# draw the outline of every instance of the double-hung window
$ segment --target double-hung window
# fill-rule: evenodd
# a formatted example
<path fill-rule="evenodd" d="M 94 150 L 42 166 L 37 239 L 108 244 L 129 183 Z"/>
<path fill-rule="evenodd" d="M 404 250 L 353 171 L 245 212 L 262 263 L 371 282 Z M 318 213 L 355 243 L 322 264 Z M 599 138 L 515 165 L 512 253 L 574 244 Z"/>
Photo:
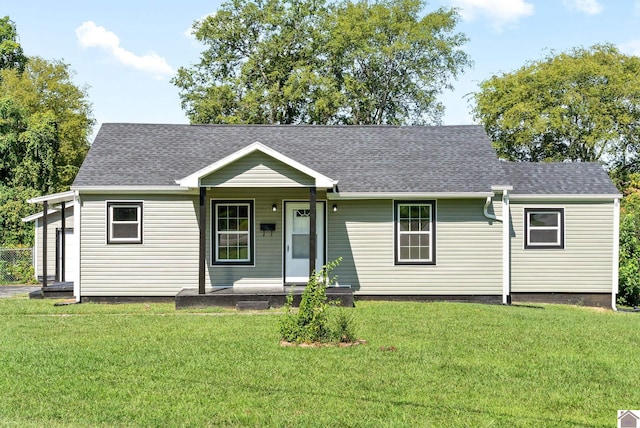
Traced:
<path fill-rule="evenodd" d="M 525 249 L 564 249 L 564 209 L 560 208 L 525 208 Z"/>
<path fill-rule="evenodd" d="M 435 201 L 396 201 L 394 205 L 395 217 L 395 264 L 435 264 Z"/>
<path fill-rule="evenodd" d="M 117 243 L 138 244 L 142 243 L 142 222 L 143 202 L 107 202 L 107 227 L 108 231 L 107 238 L 107 243 Z"/>
<path fill-rule="evenodd" d="M 254 251 L 253 246 L 253 201 L 212 201 L 212 232 L 213 230 L 212 243 L 213 263 L 224 264 L 252 264 Z"/>

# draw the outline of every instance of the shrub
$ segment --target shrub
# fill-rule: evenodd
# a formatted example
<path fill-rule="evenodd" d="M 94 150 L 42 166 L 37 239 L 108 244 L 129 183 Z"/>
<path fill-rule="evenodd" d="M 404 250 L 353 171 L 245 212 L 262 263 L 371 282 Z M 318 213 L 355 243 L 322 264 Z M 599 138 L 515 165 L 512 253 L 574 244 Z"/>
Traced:
<path fill-rule="evenodd" d="M 619 272 L 619 279 L 618 302 L 620 304 L 631 306 L 638 306 L 640 303 L 640 202 L 637 192 L 625 197 L 621 212 L 620 231 Z"/>
<path fill-rule="evenodd" d="M 336 277 L 331 277 L 330 273 L 340 262 L 342 258 L 338 259 L 325 265 L 317 272 L 313 272 L 302 295 L 298 311 L 293 311 L 293 292 L 288 295 L 285 307 L 285 314 L 279 324 L 281 339 L 288 342 L 297 343 L 330 342 L 344 342 L 356 340 L 353 326 L 353 316 L 341 311 L 337 312 L 334 318 L 330 318 L 330 308 L 336 304 L 329 302 L 326 293 L 326 288 L 335 283 Z"/>

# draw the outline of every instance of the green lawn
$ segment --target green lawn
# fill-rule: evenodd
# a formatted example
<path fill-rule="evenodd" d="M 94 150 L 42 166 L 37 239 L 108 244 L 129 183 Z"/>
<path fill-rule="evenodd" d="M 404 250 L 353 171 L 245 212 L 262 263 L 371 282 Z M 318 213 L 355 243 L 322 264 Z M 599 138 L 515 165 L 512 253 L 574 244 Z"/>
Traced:
<path fill-rule="evenodd" d="M 369 344 L 348 348 L 280 348 L 276 331 L 280 312 L 250 313 L 216 310 L 199 312 L 175 311 L 172 305 L 156 304 L 101 305 L 89 304 L 55 307 L 52 301 L 0 298 L 0 426 L 30 427 L 87 426 L 478 426 L 616 426 L 616 409 L 640 409 L 640 388 L 637 383 L 640 366 L 640 315 L 566 306 L 520 307 L 443 303 L 360 302 L 354 310 L 359 336 Z"/>

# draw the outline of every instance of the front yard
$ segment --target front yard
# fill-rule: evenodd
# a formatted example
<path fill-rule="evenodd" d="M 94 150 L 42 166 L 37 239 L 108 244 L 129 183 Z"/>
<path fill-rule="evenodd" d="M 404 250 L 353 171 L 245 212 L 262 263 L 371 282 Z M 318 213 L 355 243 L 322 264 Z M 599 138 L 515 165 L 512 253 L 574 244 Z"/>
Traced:
<path fill-rule="evenodd" d="M 176 311 L 169 304 L 79 305 L 54 307 L 52 300 L 0 299 L 0 426 L 409 426 L 615 426 L 617 409 L 640 409 L 640 389 L 636 383 L 640 367 L 640 315 L 565 306 L 517 307 L 445 303 L 358 302 L 355 310 L 358 335 L 369 343 L 349 348 L 283 348 L 278 343 L 279 312 L 250 313 L 229 311 Z"/>

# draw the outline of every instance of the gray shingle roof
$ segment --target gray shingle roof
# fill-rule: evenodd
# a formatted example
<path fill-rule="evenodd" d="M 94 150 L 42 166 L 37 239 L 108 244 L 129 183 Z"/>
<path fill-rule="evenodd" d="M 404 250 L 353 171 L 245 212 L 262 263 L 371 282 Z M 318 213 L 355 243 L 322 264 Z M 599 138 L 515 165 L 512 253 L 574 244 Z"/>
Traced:
<path fill-rule="evenodd" d="M 554 162 L 550 163 L 508 162 L 503 162 L 503 168 L 509 177 L 514 188 L 512 194 L 573 194 L 577 195 L 584 194 L 603 194 L 610 195 L 620 193 L 600 164 L 596 163 L 582 163 L 576 162 L 572 163 Z"/>
<path fill-rule="evenodd" d="M 259 142 L 330 178 L 339 180 L 339 192 L 489 192 L 492 185 L 513 184 L 515 194 L 617 194 L 617 190 L 605 172 L 597 163 L 516 163 L 499 161 L 483 128 L 477 125 L 424 127 L 366 126 L 293 126 L 271 125 L 187 125 L 114 123 L 102 125 L 74 182 L 74 186 L 178 186 L 175 182 L 255 142 Z"/>
<path fill-rule="evenodd" d="M 339 182 L 340 192 L 489 192 L 491 185 L 506 184 L 507 180 L 482 126 L 445 126 L 423 127 L 367 126 L 214 125 L 115 124 L 103 124 L 74 182 L 74 186 L 167 186 L 255 142 L 259 142 Z"/>

